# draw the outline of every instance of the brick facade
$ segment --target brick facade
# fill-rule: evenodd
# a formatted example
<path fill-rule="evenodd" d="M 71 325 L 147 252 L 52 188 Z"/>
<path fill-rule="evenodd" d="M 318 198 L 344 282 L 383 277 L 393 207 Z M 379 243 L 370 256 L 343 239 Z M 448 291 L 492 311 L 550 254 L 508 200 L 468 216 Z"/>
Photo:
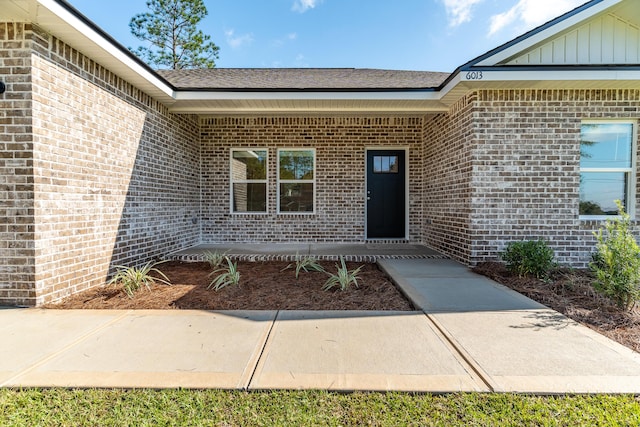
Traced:
<path fill-rule="evenodd" d="M 11 151 L 4 147 L 3 153 L 12 153 L 10 159 L 3 159 L 2 180 L 11 182 L 11 210 L 5 216 L 10 233 L 5 235 L 8 248 L 1 248 L 3 261 L 0 279 L 0 304 L 18 304 L 35 305 L 57 300 L 71 293 L 103 283 L 114 266 L 140 264 L 198 242 L 200 234 L 199 139 L 197 117 L 170 115 L 165 107 L 59 40 L 26 25 L 23 32 L 13 31 L 13 45 L 22 47 L 20 53 L 32 90 L 23 97 L 31 100 L 23 115 L 33 121 L 33 132 L 28 124 L 16 124 L 17 118 L 11 118 L 13 129 L 12 141 L 2 141 L 23 151 Z M 20 270 L 12 268 L 21 261 L 35 267 L 25 272 L 25 285 L 18 281 Z M 18 96 L 19 92 L 14 85 L 4 95 L 5 99 Z"/>
<path fill-rule="evenodd" d="M 201 123 L 202 149 L 202 240 L 207 243 L 230 242 L 365 242 L 365 149 L 383 147 L 407 148 L 409 169 L 409 241 L 420 242 L 422 222 L 422 118 L 418 117 L 225 117 L 221 118 L 202 118 Z M 316 148 L 316 207 L 314 215 L 277 213 L 277 152 L 278 148 Z M 268 148 L 268 212 L 264 214 L 230 214 L 230 148 L 252 148 Z"/>
<path fill-rule="evenodd" d="M 580 130 L 582 120 L 631 119 L 637 122 L 640 117 L 640 90 L 522 90 L 500 91 L 478 91 L 474 109 L 474 142 L 471 147 L 473 158 L 471 228 L 472 247 L 468 262 L 472 264 L 497 257 L 509 241 L 542 238 L 551 243 L 560 262 L 578 267 L 586 266 L 595 243 L 592 232 L 601 225 L 601 221 L 581 221 L 579 216 L 580 158 Z"/>
<path fill-rule="evenodd" d="M 214 117 L 170 114 L 168 108 L 63 42 L 28 24 L 0 24 L 0 78 L 8 87 L 0 102 L 0 305 L 39 305 L 103 283 L 117 265 L 138 265 L 198 243 L 243 242 L 365 242 L 365 150 L 391 148 L 407 150 L 409 224 L 407 241 L 426 244 L 468 265 L 495 259 L 510 241 L 543 238 L 550 242 L 561 263 L 584 268 L 594 245 L 593 232 L 602 222 L 581 220 L 579 216 L 580 156 L 580 128 L 583 120 L 624 119 L 638 121 L 640 114 L 640 90 L 480 90 L 467 93 L 444 113 L 415 116 L 244 116 Z M 311 214 L 277 213 L 277 150 L 289 148 L 315 148 L 315 212 Z M 232 213 L 230 197 L 230 149 L 267 149 L 267 213 Z"/>
<path fill-rule="evenodd" d="M 34 227 L 34 183 L 32 154 L 33 150 L 31 84 L 30 67 L 31 63 L 30 52 L 31 47 L 30 26 L 20 23 L 0 23 L 0 80 L 6 84 L 6 92 L 0 95 L 0 305 L 7 304 L 28 305 L 35 297 L 34 281 L 36 268 L 35 263 Z"/>
<path fill-rule="evenodd" d="M 426 118 L 423 130 L 424 152 L 424 223 L 422 238 L 424 243 L 463 262 L 468 262 L 472 244 L 470 232 L 472 192 L 471 184 L 473 160 L 471 148 L 475 140 L 473 117 L 475 101 L 474 96 L 468 96 L 459 101 L 448 113 Z"/>

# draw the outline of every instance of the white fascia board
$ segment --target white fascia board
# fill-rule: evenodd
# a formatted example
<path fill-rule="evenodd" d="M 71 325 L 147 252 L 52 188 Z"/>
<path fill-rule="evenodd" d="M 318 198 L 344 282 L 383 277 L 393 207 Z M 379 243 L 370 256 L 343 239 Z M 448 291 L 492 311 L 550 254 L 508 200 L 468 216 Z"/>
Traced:
<path fill-rule="evenodd" d="M 463 81 L 470 81 L 468 80 L 463 80 L 462 76 L 463 76 L 462 72 L 458 71 L 440 91 L 438 91 L 439 99 L 441 99 L 444 97 L 452 90 L 463 83 Z"/>
<path fill-rule="evenodd" d="M 343 100 L 389 100 L 393 101 L 400 100 L 417 100 L 421 101 L 428 100 L 438 101 L 440 98 L 440 93 L 436 91 L 417 90 L 413 91 L 409 90 L 405 91 L 363 91 L 361 92 L 301 91 L 292 92 L 282 91 L 197 91 L 180 90 L 175 93 L 175 97 L 176 101 L 202 101 L 225 100 Z"/>
<path fill-rule="evenodd" d="M 605 0 L 600 3 L 596 4 L 581 12 L 571 16 L 552 26 L 536 33 L 519 42 L 473 65 L 474 66 L 495 66 L 508 59 L 527 50 L 536 45 L 543 42 L 584 21 L 623 1 L 624 0 Z"/>
<path fill-rule="evenodd" d="M 87 38 L 98 47 L 152 85 L 166 96 L 174 98 L 174 92 L 171 87 L 161 80 L 153 73 L 148 70 L 130 57 L 120 49 L 115 46 L 92 28 L 54 0 L 37 0 L 40 6 L 46 9 L 64 23 L 70 26 L 79 33 L 79 36 Z"/>
<path fill-rule="evenodd" d="M 640 81 L 640 70 L 621 70 L 611 69 L 591 70 L 569 69 L 567 70 L 507 70 L 503 71 L 497 70 L 488 70 L 464 72 L 459 73 L 460 80 L 468 84 L 488 82 L 531 81 Z"/>

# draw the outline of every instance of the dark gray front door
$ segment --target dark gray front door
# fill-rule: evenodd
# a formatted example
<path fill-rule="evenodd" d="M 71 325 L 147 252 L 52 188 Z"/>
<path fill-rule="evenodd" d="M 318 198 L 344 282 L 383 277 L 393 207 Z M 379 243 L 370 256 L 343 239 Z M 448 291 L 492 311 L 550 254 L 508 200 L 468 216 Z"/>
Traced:
<path fill-rule="evenodd" d="M 405 150 L 367 150 L 367 238 L 405 238 L 406 223 L 405 154 Z"/>

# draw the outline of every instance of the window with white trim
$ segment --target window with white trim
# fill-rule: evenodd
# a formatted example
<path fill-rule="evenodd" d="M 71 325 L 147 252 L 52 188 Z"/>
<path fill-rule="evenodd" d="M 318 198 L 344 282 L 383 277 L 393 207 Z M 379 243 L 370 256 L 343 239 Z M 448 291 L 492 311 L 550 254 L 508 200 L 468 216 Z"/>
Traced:
<path fill-rule="evenodd" d="M 634 206 L 636 135 L 634 122 L 611 121 L 609 122 L 583 122 L 581 129 L 580 170 L 580 217 L 587 219 L 596 219 L 600 217 L 614 216 L 619 214 L 615 201 L 620 200 L 628 213 L 633 216 L 633 210 L 629 207 Z"/>
<path fill-rule="evenodd" d="M 268 153 L 266 149 L 232 149 L 230 158 L 231 168 L 231 211 L 234 213 L 267 213 L 267 165 Z"/>
<path fill-rule="evenodd" d="M 313 213 L 315 209 L 315 149 L 278 149 L 278 212 L 283 213 Z"/>

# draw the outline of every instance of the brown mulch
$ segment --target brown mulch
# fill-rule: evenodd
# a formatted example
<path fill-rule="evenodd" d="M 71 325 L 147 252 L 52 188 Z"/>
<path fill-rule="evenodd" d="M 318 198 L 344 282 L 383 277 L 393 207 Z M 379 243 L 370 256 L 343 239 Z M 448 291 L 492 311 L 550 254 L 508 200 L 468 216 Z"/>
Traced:
<path fill-rule="evenodd" d="M 626 311 L 617 307 L 611 300 L 597 293 L 592 286 L 594 279 L 589 270 L 579 270 L 559 269 L 553 272 L 549 280 L 545 281 L 529 277 L 520 277 L 510 274 L 502 263 L 488 262 L 480 264 L 474 268 L 475 272 L 486 276 L 528 297 L 562 313 L 566 316 L 595 330 L 600 333 L 640 353 L 640 308 L 638 307 L 631 311 Z"/>
<path fill-rule="evenodd" d="M 50 304 L 46 308 L 65 309 L 192 309 L 215 310 L 386 310 L 409 311 L 415 308 L 400 292 L 386 274 L 379 270 L 376 264 L 366 263 L 359 275 L 357 288 L 353 287 L 344 291 L 336 290 L 323 291 L 322 287 L 328 276 L 320 272 L 301 272 L 297 283 L 295 277 L 295 268 L 282 271 L 290 263 L 286 262 L 258 262 L 240 261 L 237 266 L 241 276 L 239 285 L 224 288 L 218 291 L 206 288 L 213 279 L 211 267 L 207 263 L 177 262 L 161 263 L 158 267 L 170 280 L 172 285 L 153 284 L 150 292 L 144 287 L 130 299 L 118 286 L 98 287 L 72 296 L 56 304 Z M 320 262 L 327 271 L 335 272 L 335 262 Z M 364 264 L 347 262 L 349 271 Z"/>

